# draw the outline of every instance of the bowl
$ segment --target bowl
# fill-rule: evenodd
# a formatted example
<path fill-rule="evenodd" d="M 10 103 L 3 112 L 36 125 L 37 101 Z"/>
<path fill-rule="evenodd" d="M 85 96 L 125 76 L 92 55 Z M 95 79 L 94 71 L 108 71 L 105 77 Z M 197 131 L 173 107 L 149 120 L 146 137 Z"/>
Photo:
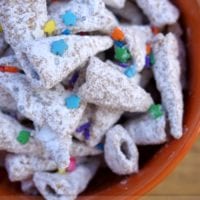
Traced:
<path fill-rule="evenodd" d="M 106 170 L 99 173 L 97 179 L 90 184 L 89 189 L 78 199 L 87 200 L 113 199 L 120 200 L 132 200 L 137 198 L 140 196 L 145 194 L 155 187 L 168 176 L 184 157 L 191 148 L 193 144 L 197 139 L 200 131 L 200 87 L 200 63 L 199 59 L 200 53 L 200 30 L 199 26 L 200 22 L 200 0 L 175 0 L 173 1 L 181 11 L 181 21 L 185 30 L 185 41 L 188 53 L 188 68 L 187 75 L 189 78 L 188 83 L 188 89 L 186 95 L 184 119 L 184 136 L 179 140 L 173 140 L 158 149 L 152 158 L 142 166 L 139 173 L 135 175 L 122 177 L 116 176 Z M 18 184 L 10 183 L 7 178 L 5 171 L 2 168 L 0 175 L 0 195 L 2 200 L 6 199 L 13 200 L 43 199 L 40 197 L 34 197 L 23 195 Z"/>

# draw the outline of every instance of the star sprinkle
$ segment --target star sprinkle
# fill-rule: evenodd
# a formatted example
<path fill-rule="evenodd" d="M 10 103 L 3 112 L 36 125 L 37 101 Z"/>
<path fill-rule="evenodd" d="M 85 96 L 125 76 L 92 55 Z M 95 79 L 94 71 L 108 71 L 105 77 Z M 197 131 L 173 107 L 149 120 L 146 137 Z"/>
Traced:
<path fill-rule="evenodd" d="M 20 131 L 18 136 L 17 137 L 17 141 L 23 145 L 27 144 L 30 138 L 30 134 L 31 135 L 29 131 L 23 130 L 21 131 Z"/>
<path fill-rule="evenodd" d="M 72 95 L 68 97 L 65 99 L 66 108 L 67 107 L 69 109 L 78 109 L 80 105 L 81 100 L 80 99 L 77 95 Z"/>
<path fill-rule="evenodd" d="M 44 31 L 47 35 L 53 35 L 53 34 L 56 30 L 56 22 L 54 20 L 50 20 L 46 22 L 43 29 Z"/>
<path fill-rule="evenodd" d="M 131 77 L 135 76 L 136 72 L 135 66 L 133 65 L 131 66 L 124 71 L 124 74 L 129 78 L 133 78 Z"/>
<path fill-rule="evenodd" d="M 63 56 L 65 52 L 68 48 L 68 46 L 64 40 L 62 38 L 61 40 L 55 41 L 51 44 L 51 52 L 56 55 Z"/>
<path fill-rule="evenodd" d="M 65 25 L 68 26 L 75 26 L 77 21 L 77 18 L 75 14 L 71 11 L 67 11 L 63 16 L 62 14 L 62 19 Z"/>
<path fill-rule="evenodd" d="M 148 110 L 148 113 L 155 119 L 156 119 L 164 115 L 164 113 L 161 105 L 159 104 L 155 105 L 157 104 L 153 104 L 153 106 L 152 104 Z"/>
<path fill-rule="evenodd" d="M 114 28 L 111 34 L 111 36 L 114 40 L 119 41 L 123 41 L 125 39 L 125 35 L 124 34 L 120 28 L 116 27 L 117 28 Z"/>
<path fill-rule="evenodd" d="M 115 59 L 123 63 L 125 63 L 129 60 L 131 59 L 131 55 L 128 49 L 126 48 L 122 48 L 116 47 L 115 50 Z"/>

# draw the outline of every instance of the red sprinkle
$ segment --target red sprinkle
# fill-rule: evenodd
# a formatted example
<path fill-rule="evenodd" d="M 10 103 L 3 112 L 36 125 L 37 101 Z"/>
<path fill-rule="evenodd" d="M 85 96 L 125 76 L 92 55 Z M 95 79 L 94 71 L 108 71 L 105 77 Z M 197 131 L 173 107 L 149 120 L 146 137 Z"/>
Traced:
<path fill-rule="evenodd" d="M 16 67 L 12 66 L 0 66 L 0 72 L 7 72 L 12 73 L 16 73 L 20 72 L 20 69 Z"/>

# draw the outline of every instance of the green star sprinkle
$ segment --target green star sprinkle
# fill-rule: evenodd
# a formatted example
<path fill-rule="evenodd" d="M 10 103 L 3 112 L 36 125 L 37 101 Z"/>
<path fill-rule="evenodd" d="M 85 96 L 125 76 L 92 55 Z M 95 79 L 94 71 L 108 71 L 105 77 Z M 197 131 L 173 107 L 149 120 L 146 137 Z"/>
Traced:
<path fill-rule="evenodd" d="M 148 110 L 148 113 L 155 119 L 156 119 L 164 115 L 164 113 L 161 105 L 159 104 L 155 105 L 157 104 L 153 104 L 153 106 L 152 104 Z"/>
<path fill-rule="evenodd" d="M 30 134 L 31 135 L 29 131 L 23 130 L 21 131 L 20 131 L 17 137 L 17 141 L 22 144 L 24 145 L 28 143 L 30 138 Z"/>

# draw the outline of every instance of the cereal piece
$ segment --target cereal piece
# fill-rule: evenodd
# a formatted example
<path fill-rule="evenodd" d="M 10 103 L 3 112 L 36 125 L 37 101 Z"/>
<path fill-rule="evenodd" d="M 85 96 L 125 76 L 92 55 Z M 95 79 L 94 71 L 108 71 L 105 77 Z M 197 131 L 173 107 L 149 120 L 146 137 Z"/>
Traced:
<path fill-rule="evenodd" d="M 133 24 L 140 25 L 144 23 L 146 19 L 145 18 L 144 14 L 141 11 L 133 2 L 127 1 L 126 1 L 125 5 L 122 9 L 114 8 L 111 9 L 115 14 L 130 22 L 132 23 L 130 24 Z"/>
<path fill-rule="evenodd" d="M 90 63 L 87 69 L 86 79 L 86 83 L 80 88 L 79 94 L 86 102 L 93 103 L 101 107 L 106 107 L 110 109 L 117 110 L 135 112 L 143 112 L 147 110 L 153 101 L 150 95 L 137 85 L 133 85 L 126 76 L 125 76 L 118 71 L 114 69 L 107 64 L 101 61 L 98 58 L 94 57 L 90 59 Z"/>
<path fill-rule="evenodd" d="M 177 8 L 168 0 L 136 0 L 136 1 L 138 5 L 148 17 L 152 25 L 160 27 L 162 27 L 168 24 L 172 24 L 176 22 L 178 19 L 180 14 Z"/>
<path fill-rule="evenodd" d="M 136 119 L 131 119 L 124 123 L 124 127 L 127 131 L 132 139 L 136 145 L 154 145 L 161 144 L 167 141 L 167 135 L 165 131 L 166 125 L 166 120 L 164 115 L 156 119 L 152 118 L 149 114 L 148 114 Z"/>
<path fill-rule="evenodd" d="M 26 66 L 32 66 L 32 68 L 29 68 L 29 71 L 25 71 L 27 75 L 30 79 L 32 71 L 35 71 L 38 84 L 43 86 L 48 89 L 51 88 L 60 82 L 65 78 L 72 72 L 87 61 L 89 57 L 95 55 L 99 52 L 103 51 L 110 48 L 113 43 L 109 37 L 105 36 L 71 36 L 63 36 L 51 37 L 44 39 L 26 43 L 23 48 L 23 52 L 26 58 Z M 68 48 L 64 53 L 63 56 L 57 55 L 51 52 L 51 44 L 55 41 L 59 41 L 62 40 L 67 44 Z M 38 48 L 44 51 L 38 51 Z"/>
<path fill-rule="evenodd" d="M 136 73 L 134 76 L 129 79 L 133 84 L 138 84 L 136 85 L 140 84 L 140 83 L 143 78 L 139 73 Z M 106 63 L 115 69 L 119 71 L 124 74 L 126 67 L 125 69 L 119 65 L 116 64 L 109 60 L 107 60 Z"/>
<path fill-rule="evenodd" d="M 86 141 L 89 146 L 95 146 L 100 143 L 102 139 L 106 133 L 119 119 L 123 113 L 122 111 L 117 110 L 113 110 L 101 107 L 97 107 L 92 117 L 92 123 L 90 132 L 90 136 L 89 140 Z"/>
<path fill-rule="evenodd" d="M 91 156 L 98 155 L 102 153 L 102 151 L 96 148 L 90 147 L 87 145 L 83 143 L 75 141 L 73 141 L 71 147 L 70 151 L 70 155 L 77 157 L 78 155 L 78 157 Z"/>
<path fill-rule="evenodd" d="M 14 1 L 12 0 L 1 0 L 0 3 L 0 22 L 3 28 L 4 33 L 6 41 L 9 43 L 14 50 L 18 49 L 18 44 L 20 49 L 20 44 L 26 41 L 34 40 L 34 39 L 43 37 L 44 33 L 42 29 L 43 26 L 47 20 L 47 13 L 46 0 L 34 0 L 36 1 L 28 0 L 27 1 L 21 0 Z"/>
<path fill-rule="evenodd" d="M 38 141 L 40 141 L 45 150 L 57 164 L 58 168 L 64 169 L 67 167 L 68 167 L 70 159 L 70 151 L 72 140 L 71 135 L 66 135 L 63 139 L 62 137 L 58 137 L 58 134 L 54 132 L 48 127 L 44 127 L 38 132 L 37 132 L 35 136 Z"/>
<path fill-rule="evenodd" d="M 13 153 L 21 153 L 26 154 L 37 155 L 44 151 L 43 150 L 39 144 L 38 146 L 38 142 L 33 139 L 32 137 L 30 138 L 28 143 L 24 145 L 23 145 L 17 141 L 17 138 L 21 130 L 27 130 L 26 128 L 22 126 L 13 118 L 7 115 L 0 112 L 0 128 L 1 126 L 0 133 L 0 142 L 1 140 L 0 147 L 1 152 L 2 150 Z M 33 130 L 31 134 L 35 134 L 33 132 Z"/>
<path fill-rule="evenodd" d="M 86 32 L 100 31 L 104 33 L 110 33 L 110 32 L 118 23 L 114 15 L 107 9 L 106 8 L 104 4 L 101 0 L 95 0 L 91 1 L 85 0 L 79 1 L 81 0 L 72 0 L 74 1 L 66 2 L 56 2 L 52 4 L 49 8 L 50 17 L 56 21 L 57 25 L 57 33 L 59 34 L 64 33 L 66 29 L 67 30 L 73 33 Z M 69 11 L 71 12 L 75 15 L 76 19 L 76 24 L 72 26 L 69 26 L 64 23 L 63 20 L 62 16 L 67 12 L 65 11 Z"/>
<path fill-rule="evenodd" d="M 17 106 L 15 101 L 10 94 L 6 92 L 3 88 L 0 87 L 0 109 L 3 111 L 16 113 L 17 111 Z"/>
<path fill-rule="evenodd" d="M 6 157 L 5 163 L 5 167 L 8 173 L 8 174 L 10 181 L 18 181 L 30 178 L 34 172 L 39 171 L 49 171 L 56 170 L 57 168 L 56 163 L 46 158 L 47 159 L 32 156 L 24 155 L 19 155 L 21 154 L 16 155 L 8 154 Z"/>
<path fill-rule="evenodd" d="M 151 41 L 153 37 L 153 34 L 151 30 L 151 27 L 146 25 L 147 26 L 140 26 L 134 25 L 130 26 L 126 25 L 121 26 L 121 28 L 125 35 L 125 39 L 128 45 L 129 50 L 135 62 L 136 68 L 138 72 L 142 71 L 145 65 L 146 49 L 146 43 Z"/>
<path fill-rule="evenodd" d="M 79 194 L 85 190 L 89 182 L 94 176 L 99 166 L 99 161 L 96 159 L 88 159 L 88 161 L 78 166 L 75 171 L 63 175 L 56 173 L 39 172 L 35 173 L 34 177 L 33 179 L 37 188 L 43 196 L 46 199 L 50 199 L 54 200 L 59 199 L 76 199 L 77 195 Z"/>
<path fill-rule="evenodd" d="M 31 177 L 30 179 L 22 180 L 21 183 L 21 188 L 22 192 L 23 192 L 28 195 L 38 195 L 38 192 L 32 179 Z"/>
<path fill-rule="evenodd" d="M 71 95 L 71 92 L 67 91 L 60 85 L 50 90 L 40 89 L 42 90 L 34 90 L 23 74 L 0 74 L 0 87 L 4 88 L 14 98 L 17 103 L 18 108 L 19 112 L 25 116 L 33 121 L 36 125 L 40 127 L 47 126 L 57 133 L 58 137 L 64 137 L 73 133 L 75 130 L 85 110 L 86 105 L 82 100 L 79 108 L 74 110 L 67 109 L 65 105 L 65 98 Z"/>
<path fill-rule="evenodd" d="M 170 33 L 165 36 L 161 34 L 157 35 L 153 44 L 153 51 L 155 55 L 156 62 L 153 67 L 153 71 L 156 81 L 157 87 L 161 94 L 163 107 L 166 111 L 170 124 L 170 133 L 173 137 L 177 139 L 182 136 L 183 104 L 183 98 L 180 80 L 180 63 L 178 59 L 179 52 L 178 47 L 178 43 L 176 38 L 174 34 Z"/>
<path fill-rule="evenodd" d="M 181 69 L 181 78 L 182 88 L 185 89 L 187 88 L 186 71 L 187 69 L 186 62 L 187 64 L 186 59 L 186 52 L 185 45 L 182 39 L 183 33 L 183 31 L 180 25 L 181 24 L 175 23 L 177 24 L 174 24 L 168 27 L 168 31 L 171 32 L 175 35 L 178 42 L 179 51 L 179 55 L 178 58 L 180 63 Z"/>
<path fill-rule="evenodd" d="M 124 7 L 126 0 L 102 0 L 106 3 L 105 4 L 111 7 L 117 8 L 120 9 Z"/>
<path fill-rule="evenodd" d="M 136 146 L 133 141 L 130 137 L 127 132 L 122 126 L 118 125 L 117 125 L 112 128 L 106 133 L 106 137 L 104 150 L 105 152 L 104 154 L 105 160 L 110 169 L 115 173 L 119 174 L 120 175 L 126 175 L 138 172 L 138 151 Z"/>

